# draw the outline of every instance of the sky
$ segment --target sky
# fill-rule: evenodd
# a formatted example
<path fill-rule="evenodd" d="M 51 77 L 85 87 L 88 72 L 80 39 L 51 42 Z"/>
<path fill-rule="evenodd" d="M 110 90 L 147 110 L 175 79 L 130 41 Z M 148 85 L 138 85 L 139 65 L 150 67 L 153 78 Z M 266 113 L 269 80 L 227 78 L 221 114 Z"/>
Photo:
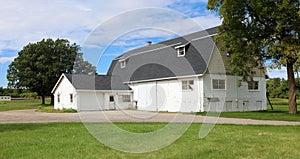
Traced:
<path fill-rule="evenodd" d="M 29 43 L 34 43 L 47 38 L 55 39 L 60 38 L 66 39 L 81 46 L 84 58 L 97 67 L 97 72 L 101 74 L 105 74 L 112 59 L 131 49 L 144 46 L 147 41 L 151 41 L 154 43 L 208 28 L 220 25 L 221 21 L 215 13 L 206 10 L 206 6 L 207 0 L 112 0 L 108 1 L 104 0 L 54 0 L 50 1 L 32 0 L 14 0 L 8 1 L 0 0 L 0 76 L 0 87 L 7 87 L 6 73 L 8 66 L 14 59 L 22 48 Z M 283 70 L 274 70 L 268 72 L 270 77 L 281 77 L 286 78 L 286 72 Z"/>

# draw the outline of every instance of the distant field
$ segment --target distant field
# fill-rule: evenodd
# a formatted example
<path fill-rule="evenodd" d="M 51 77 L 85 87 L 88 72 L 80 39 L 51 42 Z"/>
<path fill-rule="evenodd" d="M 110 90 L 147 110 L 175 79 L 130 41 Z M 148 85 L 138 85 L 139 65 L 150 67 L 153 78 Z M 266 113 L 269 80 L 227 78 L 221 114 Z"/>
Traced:
<path fill-rule="evenodd" d="M 0 111 L 14 110 L 31 109 L 37 109 L 40 105 L 41 107 L 41 99 L 35 99 L 33 100 L 20 100 L 4 101 L 0 101 Z M 50 103 L 50 99 L 46 99 L 46 103 Z"/>
<path fill-rule="evenodd" d="M 105 146 L 90 135 L 81 123 L 49 123 L 47 124 L 8 124 L 0 125 L 0 158 L 12 159 L 19 158 L 17 159 L 28 158 L 36 159 L 69 158 L 85 158 L 94 159 L 105 158 L 132 158 L 136 159 L 143 158 L 168 158 L 172 159 L 176 158 L 181 159 L 218 158 L 225 159 L 258 158 L 299 158 L 300 154 L 300 140 L 299 136 L 300 126 L 266 126 L 244 125 L 218 125 L 210 132 L 208 136 L 200 140 L 198 136 L 201 124 L 193 124 L 181 138 L 169 146 L 154 152 L 138 154 L 121 152 Z M 129 131 L 138 132 L 148 132 L 162 127 L 166 123 L 116 123 L 116 125 Z"/>

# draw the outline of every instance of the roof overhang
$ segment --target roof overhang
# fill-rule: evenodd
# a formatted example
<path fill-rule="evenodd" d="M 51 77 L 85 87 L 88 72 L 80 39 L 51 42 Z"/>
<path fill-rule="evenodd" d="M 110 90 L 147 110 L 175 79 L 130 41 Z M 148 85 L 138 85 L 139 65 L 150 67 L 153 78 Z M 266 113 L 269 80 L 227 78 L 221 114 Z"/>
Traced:
<path fill-rule="evenodd" d="M 66 78 L 64 74 L 62 74 L 57 82 L 51 92 L 53 94 L 56 90 L 64 78 Z"/>
<path fill-rule="evenodd" d="M 142 80 L 134 81 L 124 82 L 124 84 L 140 83 L 150 82 L 159 81 L 170 80 L 179 79 L 190 78 L 201 77 L 204 75 L 202 74 L 196 74 L 198 75 L 194 75 L 180 76 L 172 77 L 162 78 L 152 79 Z"/>
<path fill-rule="evenodd" d="M 132 90 L 87 90 L 79 89 L 75 91 L 80 92 L 88 92 L 103 93 L 131 93 L 134 91 Z"/>

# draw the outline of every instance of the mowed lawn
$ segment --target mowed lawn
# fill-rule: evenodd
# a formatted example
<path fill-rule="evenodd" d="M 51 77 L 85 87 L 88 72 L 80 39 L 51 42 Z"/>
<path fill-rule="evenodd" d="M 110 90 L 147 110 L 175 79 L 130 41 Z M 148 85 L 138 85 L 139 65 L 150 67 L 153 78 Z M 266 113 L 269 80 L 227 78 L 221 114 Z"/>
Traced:
<path fill-rule="evenodd" d="M 251 125 L 247 126 L 237 125 L 217 125 L 209 134 L 205 139 L 198 139 L 199 130 L 202 124 L 193 124 L 181 138 L 169 146 L 160 150 L 148 153 L 137 154 L 121 152 L 107 147 L 92 137 L 81 123 L 48 123 L 46 124 L 8 124 L 0 125 L 0 158 L 50 158 L 88 158 L 90 159 L 109 158 L 176 158 L 180 159 L 187 158 L 226 158 L 231 159 L 238 158 L 299 158 L 300 154 L 300 139 L 299 134 L 300 130 L 300 126 L 257 126 Z M 118 126 L 134 132 L 148 132 L 162 127 L 165 123 L 117 123 Z"/>
<path fill-rule="evenodd" d="M 272 120 L 291 121 L 300 121 L 300 114 L 293 115 L 288 113 L 288 100 L 286 99 L 271 99 L 271 103 L 273 107 L 273 111 L 271 108 L 269 104 L 268 105 L 268 109 L 267 111 L 263 111 L 245 112 L 223 112 L 219 115 L 222 117 L 241 118 L 257 119 L 262 120 Z M 298 108 L 299 111 L 300 109 L 299 104 L 300 106 L 300 100 L 297 100 Z"/>
<path fill-rule="evenodd" d="M 0 111 L 14 110 L 31 109 L 37 109 L 40 105 L 41 107 L 41 99 L 34 99 L 32 100 L 20 100 L 4 101 L 0 101 Z M 46 103 L 50 103 L 50 99 L 46 99 Z"/>

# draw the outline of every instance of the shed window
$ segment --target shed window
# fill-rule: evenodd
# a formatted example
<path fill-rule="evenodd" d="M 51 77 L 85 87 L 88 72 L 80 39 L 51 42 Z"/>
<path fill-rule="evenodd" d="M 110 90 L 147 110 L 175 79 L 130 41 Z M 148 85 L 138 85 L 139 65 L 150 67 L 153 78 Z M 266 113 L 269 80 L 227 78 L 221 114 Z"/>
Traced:
<path fill-rule="evenodd" d="M 129 95 L 120 95 L 119 97 L 119 101 L 124 102 L 131 102 L 131 96 Z"/>
<path fill-rule="evenodd" d="M 60 103 L 60 94 L 58 94 L 57 97 L 57 102 Z"/>
<path fill-rule="evenodd" d="M 192 90 L 193 84 L 194 86 L 194 81 L 192 80 L 186 80 L 182 81 L 182 90 Z"/>
<path fill-rule="evenodd" d="M 182 57 L 185 56 L 185 46 L 181 46 L 177 48 L 177 53 L 178 57 Z"/>
<path fill-rule="evenodd" d="M 126 60 L 122 60 L 121 62 L 120 60 L 120 66 L 121 68 L 125 68 L 126 66 Z"/>
<path fill-rule="evenodd" d="M 258 90 L 259 88 L 259 81 L 252 81 L 248 82 L 248 90 Z"/>
<path fill-rule="evenodd" d="M 221 89 L 221 90 L 225 89 L 225 80 L 223 79 L 214 79 L 212 80 L 213 88 L 214 89 Z"/>
<path fill-rule="evenodd" d="M 109 100 L 110 102 L 114 102 L 114 96 L 109 96 Z"/>
<path fill-rule="evenodd" d="M 72 104 L 73 100 L 73 94 L 70 94 L 70 101 Z"/>

